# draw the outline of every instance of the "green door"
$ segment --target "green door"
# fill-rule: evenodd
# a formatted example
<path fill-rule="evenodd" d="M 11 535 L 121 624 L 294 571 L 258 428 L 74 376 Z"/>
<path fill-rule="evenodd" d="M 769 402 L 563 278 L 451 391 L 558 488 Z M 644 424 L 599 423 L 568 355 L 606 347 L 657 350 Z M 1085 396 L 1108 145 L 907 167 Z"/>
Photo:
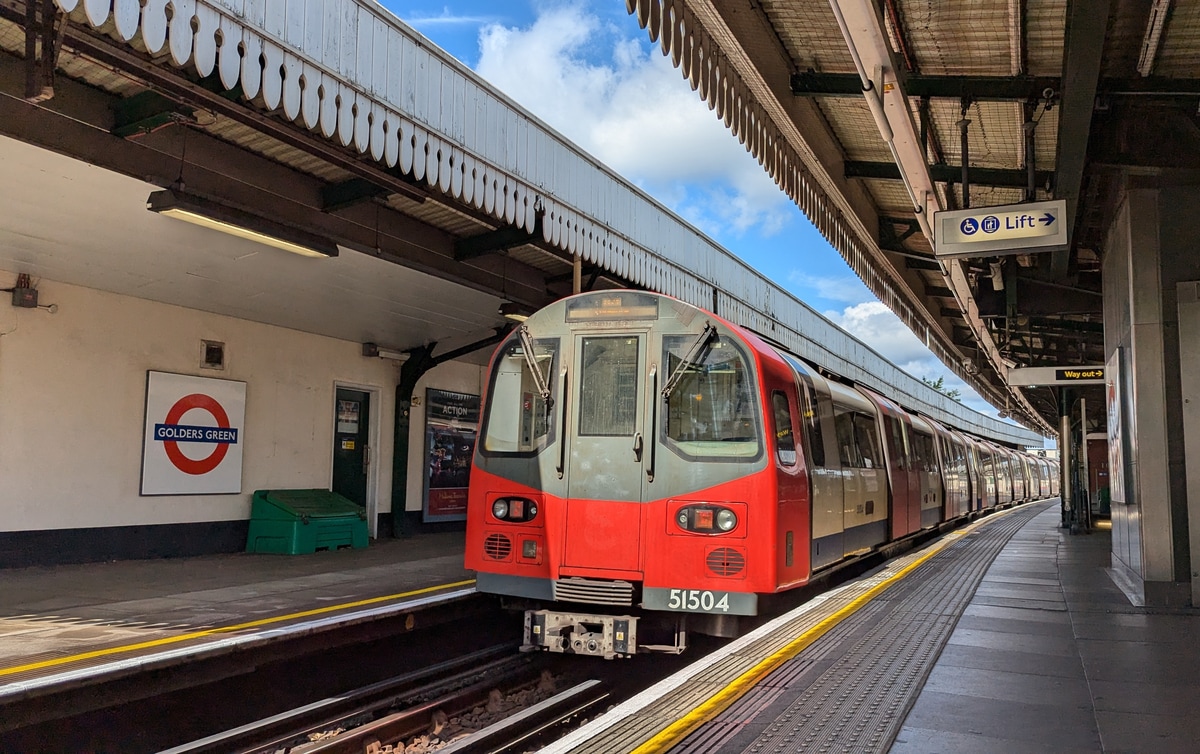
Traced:
<path fill-rule="evenodd" d="M 336 407 L 334 441 L 333 482 L 332 490 L 365 508 L 367 500 L 367 481 L 370 459 L 370 450 L 368 446 L 369 428 L 369 394 L 362 391 L 338 387 L 336 391 Z"/>

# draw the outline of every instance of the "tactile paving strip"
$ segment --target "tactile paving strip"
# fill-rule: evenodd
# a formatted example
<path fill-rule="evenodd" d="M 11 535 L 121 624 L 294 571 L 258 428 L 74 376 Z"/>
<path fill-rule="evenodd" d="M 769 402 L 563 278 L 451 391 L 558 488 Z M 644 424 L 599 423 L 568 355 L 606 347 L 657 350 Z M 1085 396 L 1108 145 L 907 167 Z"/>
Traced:
<path fill-rule="evenodd" d="M 991 521 L 934 556 L 910 576 L 888 589 L 793 659 L 783 664 L 748 694 L 671 750 L 692 753 L 742 751 L 748 754 L 812 751 L 852 754 L 887 751 L 966 606 L 993 560 L 1015 532 L 1045 508 L 1038 504 Z"/>

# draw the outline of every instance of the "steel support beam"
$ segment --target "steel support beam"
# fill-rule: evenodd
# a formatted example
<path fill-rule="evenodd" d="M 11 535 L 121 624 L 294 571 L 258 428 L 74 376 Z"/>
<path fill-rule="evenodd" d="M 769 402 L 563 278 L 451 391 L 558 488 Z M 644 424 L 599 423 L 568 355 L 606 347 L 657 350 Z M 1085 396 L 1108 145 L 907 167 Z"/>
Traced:
<path fill-rule="evenodd" d="M 1026 76 L 1004 77 L 909 75 L 903 79 L 906 93 L 912 97 L 960 99 L 965 96 L 975 101 L 1025 101 L 1042 99 L 1046 88 L 1060 93 L 1065 85 L 1064 79 L 1056 77 L 1032 77 Z M 1150 97 L 1173 98 L 1193 98 L 1200 93 L 1200 79 L 1150 76 L 1134 78 L 1107 77 L 1099 80 L 1096 93 L 1104 96 L 1126 98 Z M 790 80 L 792 94 L 801 97 L 860 97 L 863 93 L 856 74 L 807 72 L 793 73 Z"/>
<path fill-rule="evenodd" d="M 1020 169 L 983 168 L 972 166 L 970 172 L 972 184 L 997 187 L 1025 188 L 1028 178 L 1027 170 Z M 900 170 L 894 163 L 859 161 L 848 161 L 843 164 L 845 177 L 893 180 L 900 180 Z M 946 164 L 934 164 L 929 166 L 929 172 L 933 181 L 951 183 L 961 180 L 961 166 Z M 1034 172 L 1037 186 L 1045 186 L 1053 181 L 1054 175 L 1052 171 L 1043 170 Z"/>
<path fill-rule="evenodd" d="M 322 189 L 322 209 L 327 212 L 334 212 L 374 198 L 389 195 L 390 191 L 364 179 L 356 178 L 340 183 L 328 185 Z"/>
<path fill-rule="evenodd" d="M 1096 96 L 1109 14 L 1110 0 L 1096 0 L 1089 2 L 1074 1 L 1068 4 L 1064 49 L 1064 74 L 1062 84 L 1056 159 L 1055 198 L 1067 200 L 1067 229 L 1073 239 Z M 1068 249 L 1051 255 L 1051 273 L 1054 278 L 1063 278 L 1067 273 L 1071 254 Z"/>
<path fill-rule="evenodd" d="M 534 242 L 538 238 L 542 235 L 540 214 L 533 232 L 511 227 L 506 227 L 465 238 L 458 239 L 455 243 L 454 255 L 456 260 L 465 261 L 489 254 L 496 253 Z"/>

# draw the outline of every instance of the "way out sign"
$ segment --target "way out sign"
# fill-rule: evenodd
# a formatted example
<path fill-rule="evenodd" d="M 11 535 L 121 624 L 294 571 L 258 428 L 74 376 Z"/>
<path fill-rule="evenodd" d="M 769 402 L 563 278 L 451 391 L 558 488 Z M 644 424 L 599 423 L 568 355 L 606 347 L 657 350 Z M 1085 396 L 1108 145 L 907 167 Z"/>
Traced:
<path fill-rule="evenodd" d="M 1067 248 L 1068 238 L 1065 200 L 1048 201 L 938 212 L 933 217 L 935 256 L 939 258 L 981 257 L 1038 252 L 1059 251 Z"/>
<path fill-rule="evenodd" d="M 241 492 L 241 484 L 246 383 L 162 372 L 149 371 L 147 382 L 141 489 L 143 495 L 217 494 Z"/>

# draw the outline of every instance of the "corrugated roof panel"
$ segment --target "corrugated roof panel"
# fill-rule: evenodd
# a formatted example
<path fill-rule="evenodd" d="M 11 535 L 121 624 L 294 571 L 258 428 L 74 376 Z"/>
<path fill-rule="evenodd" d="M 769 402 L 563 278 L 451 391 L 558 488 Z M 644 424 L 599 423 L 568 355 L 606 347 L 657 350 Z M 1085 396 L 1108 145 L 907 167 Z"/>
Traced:
<path fill-rule="evenodd" d="M 900 21 L 905 30 L 905 38 L 920 73 L 927 75 L 984 76 L 1003 76 L 1012 74 L 1009 34 L 1010 13 L 1008 0 L 974 0 L 948 3 L 943 0 L 902 0 L 899 4 Z"/>
<path fill-rule="evenodd" d="M 1024 199 L 1024 188 L 1012 188 L 972 185 L 970 192 L 972 207 L 983 207 L 1021 203 Z"/>
<path fill-rule="evenodd" d="M 1026 72 L 1032 76 L 1060 76 L 1063 62 L 1063 27 L 1065 23 L 1067 0 L 1025 0 L 1025 14 Z"/>
<path fill-rule="evenodd" d="M 508 250 L 507 255 L 513 260 L 551 274 L 565 274 L 571 272 L 573 266 L 565 260 L 541 249 L 530 245 L 525 245 Z M 584 274 L 584 282 L 586 283 L 588 274 Z"/>
<path fill-rule="evenodd" d="M 971 166 L 997 168 L 1016 168 L 1022 164 L 1020 157 L 1023 150 L 1023 114 L 1021 104 L 1013 102 L 984 101 L 971 103 L 966 116 L 971 122 L 968 128 L 968 143 Z M 930 114 L 946 163 L 961 165 L 961 143 L 959 123 L 963 115 L 959 103 L 953 100 L 939 99 L 931 101 Z"/>
<path fill-rule="evenodd" d="M 851 98 L 828 98 L 820 100 L 817 105 L 824 114 L 834 134 L 841 142 L 846 159 L 855 161 L 892 162 L 892 156 L 881 136 L 877 126 L 863 97 Z"/>
<path fill-rule="evenodd" d="M 459 237 L 467 237 L 490 231 L 492 227 L 452 206 L 435 201 L 415 202 L 399 194 L 392 194 L 387 197 L 387 205 L 405 215 L 410 216 L 422 222 Z"/>
<path fill-rule="evenodd" d="M 911 204 L 906 190 L 902 182 L 898 180 L 864 179 L 864 183 L 870 192 L 880 213 L 887 216 L 906 217 L 910 216 L 912 212 Z"/>
<path fill-rule="evenodd" d="M 1035 114 L 1034 119 L 1036 123 L 1035 132 L 1036 162 L 1035 167 L 1039 170 L 1052 170 L 1056 168 L 1057 146 L 1057 138 L 1059 115 L 1059 108 L 1054 108 L 1049 111 L 1039 108 Z"/>
<path fill-rule="evenodd" d="M 6 21 L 0 21 L 0 48 L 18 55 L 23 58 L 24 54 L 25 35 L 23 29 Z"/>
<path fill-rule="evenodd" d="M 1153 71 L 1155 75 L 1189 78 L 1200 78 L 1200 5 L 1193 3 L 1184 4 L 1176 3 L 1173 7 L 1162 38 L 1159 51 Z"/>
<path fill-rule="evenodd" d="M 244 148 L 294 169 L 333 183 L 340 183 L 353 177 L 350 173 L 331 165 L 325 160 L 311 154 L 288 145 L 258 130 L 228 118 L 217 116 L 212 122 L 204 124 L 204 130 L 211 135 Z"/>
<path fill-rule="evenodd" d="M 853 73 L 855 69 L 847 53 L 847 45 L 827 3 L 805 2 L 798 3 L 791 0 L 765 0 L 759 3 L 768 17 L 772 19 L 774 31 L 787 47 L 789 55 L 796 69 L 801 71 L 810 69 L 824 73 Z"/>

